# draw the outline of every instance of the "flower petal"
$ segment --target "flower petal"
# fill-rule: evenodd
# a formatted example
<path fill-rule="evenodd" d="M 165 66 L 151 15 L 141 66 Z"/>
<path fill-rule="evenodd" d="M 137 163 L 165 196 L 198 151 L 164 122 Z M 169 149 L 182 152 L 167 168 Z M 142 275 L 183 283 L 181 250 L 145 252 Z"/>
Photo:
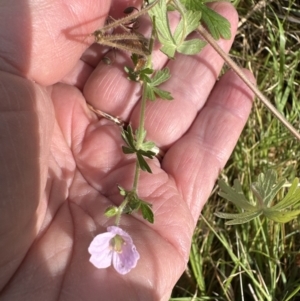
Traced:
<path fill-rule="evenodd" d="M 106 232 L 101 234 L 100 234 L 95 237 L 94 238 L 90 245 L 88 249 L 89 253 L 92 254 L 96 252 L 100 252 L 105 249 L 110 247 L 110 241 L 115 235 L 114 233 Z"/>
<path fill-rule="evenodd" d="M 91 255 L 90 262 L 98 268 L 106 268 L 110 266 L 112 262 L 117 272 L 121 274 L 125 274 L 135 267 L 140 257 L 132 240 L 129 234 L 120 228 L 115 226 L 111 226 L 107 228 L 107 232 L 103 233 L 96 236 L 91 243 L 88 250 Z M 117 234 L 121 240 L 116 240 L 112 241 Z M 122 243 L 119 245 L 115 245 L 118 241 Z"/>
<path fill-rule="evenodd" d="M 106 268 L 110 266 L 112 261 L 112 257 L 113 251 L 111 248 L 110 244 L 110 240 L 116 235 L 107 231 L 106 233 L 100 234 L 95 237 L 91 243 L 88 249 L 88 250 L 91 255 L 90 259 L 89 259 L 92 264 L 98 268 Z"/>
<path fill-rule="evenodd" d="M 126 242 L 127 243 L 123 245 L 121 253 L 114 252 L 112 256 L 112 259 L 114 267 L 117 271 L 118 273 L 122 274 L 126 274 L 137 265 L 137 261 L 139 260 L 140 256 L 135 246 L 132 242 L 131 236 L 130 238 L 130 242 L 127 238 L 123 237 Z"/>
<path fill-rule="evenodd" d="M 112 233 L 117 234 L 121 236 L 125 239 L 126 238 L 130 240 L 132 244 L 132 240 L 130 235 L 122 229 L 116 226 L 111 226 L 107 228 L 108 231 Z"/>

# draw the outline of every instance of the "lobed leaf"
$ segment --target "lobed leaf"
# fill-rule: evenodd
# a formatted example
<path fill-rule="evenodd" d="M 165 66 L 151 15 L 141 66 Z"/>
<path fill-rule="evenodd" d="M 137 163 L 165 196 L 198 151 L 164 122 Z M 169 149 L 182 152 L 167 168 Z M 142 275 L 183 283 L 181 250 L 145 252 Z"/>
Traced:
<path fill-rule="evenodd" d="M 155 147 L 155 143 L 151 141 L 147 141 L 145 142 L 141 145 L 141 149 L 144 151 L 150 151 Z"/>
<path fill-rule="evenodd" d="M 167 8 L 166 1 L 162 0 L 157 4 L 150 10 L 149 9 L 149 14 L 153 20 L 155 16 L 155 20 L 156 30 L 158 34 L 158 38 L 162 45 L 161 51 L 165 52 L 168 56 L 173 57 L 175 53 L 176 45 L 172 35 L 167 14 Z M 162 49 L 166 47 L 165 51 Z M 169 55 L 167 53 L 171 54 Z"/>
<path fill-rule="evenodd" d="M 153 76 L 151 79 L 151 82 L 152 86 L 158 86 L 169 79 L 171 77 L 170 72 L 171 71 L 167 68 L 163 68 L 162 70 L 158 70 Z"/>
<path fill-rule="evenodd" d="M 277 210 L 270 209 L 266 209 L 265 211 L 264 209 L 264 215 L 270 219 L 276 222 L 282 223 L 286 223 L 290 221 L 296 217 L 300 214 L 300 210 L 295 210 L 291 211 L 281 212 Z"/>
<path fill-rule="evenodd" d="M 198 53 L 205 47 L 207 43 L 198 39 L 194 39 L 186 41 L 185 41 L 180 45 L 177 47 L 177 51 L 180 53 L 187 55 L 194 55 Z"/>
<path fill-rule="evenodd" d="M 152 173 L 152 171 L 150 167 L 144 158 L 140 153 L 136 153 L 138 162 L 140 167 L 143 171 L 148 171 L 146 172 Z"/>
<path fill-rule="evenodd" d="M 271 208 L 275 210 L 280 210 L 288 208 L 288 207 L 296 205 L 298 203 L 300 203 L 300 187 L 298 186 L 299 180 L 298 178 L 295 178 L 292 183 L 292 184 L 283 200 L 278 203 Z"/>
<path fill-rule="evenodd" d="M 280 180 L 277 184 L 277 177 L 276 172 L 272 170 L 268 170 L 265 175 L 262 172 L 258 177 L 258 181 L 252 184 L 251 189 L 259 201 L 261 208 L 268 207 L 271 203 L 279 191 L 283 186 L 285 182 L 284 178 Z"/>
<path fill-rule="evenodd" d="M 259 211 L 255 212 L 247 212 L 235 214 L 225 213 L 220 212 L 216 212 L 215 215 L 221 218 L 228 219 L 232 219 L 232 220 L 225 223 L 227 225 L 233 225 L 242 224 L 246 223 L 262 214 L 262 211 Z"/>
<path fill-rule="evenodd" d="M 174 58 L 176 51 L 184 54 L 191 55 L 198 53 L 203 48 L 206 43 L 202 41 L 195 39 L 191 42 L 186 40 L 187 36 L 199 26 L 201 17 L 201 11 L 193 11 L 189 10 L 185 11 L 180 10 L 181 15 L 181 19 L 174 32 L 174 35 L 172 35 L 167 14 L 167 7 L 165 1 L 161 1 L 155 7 L 151 9 L 149 13 L 153 20 L 155 17 L 156 28 L 158 35 L 159 40 L 162 45 L 160 49 L 165 54 L 170 58 Z"/>
<path fill-rule="evenodd" d="M 159 88 L 154 87 L 153 89 L 153 93 L 158 97 L 161 99 L 166 100 L 173 100 L 173 98 L 170 92 L 169 92 L 165 90 L 163 90 Z"/>
<path fill-rule="evenodd" d="M 221 36 L 225 39 L 230 39 L 231 35 L 231 30 L 230 32 L 231 25 L 229 21 L 225 18 L 211 9 L 205 5 L 205 3 L 210 2 L 215 2 L 217 1 L 207 0 L 181 0 L 181 3 L 185 6 L 187 10 L 196 11 L 198 11 L 202 13 L 202 22 L 206 25 L 214 39 L 218 40 Z"/>
<path fill-rule="evenodd" d="M 261 212 L 263 211 L 259 211 L 255 212 L 251 212 L 233 213 L 229 213 L 219 212 L 213 213 L 217 216 L 226 219 L 241 219 L 250 217 L 257 216 L 263 213 Z"/>
<path fill-rule="evenodd" d="M 249 203 L 244 195 L 239 181 L 237 180 L 234 181 L 234 187 L 232 188 L 225 183 L 221 178 L 218 182 L 218 184 L 221 190 L 219 193 L 220 196 L 233 203 L 238 207 L 239 207 L 245 210 L 252 211 L 252 212 L 257 210 L 257 208 Z"/>
<path fill-rule="evenodd" d="M 146 97 L 147 99 L 152 101 L 156 100 L 157 95 L 160 99 L 172 100 L 173 98 L 170 92 L 169 92 L 156 87 L 171 78 L 170 77 L 170 73 L 168 68 L 164 68 L 164 69 L 158 71 L 154 74 L 152 78 L 149 78 L 149 80 L 145 85 L 145 91 Z"/>
<path fill-rule="evenodd" d="M 213 38 L 216 40 L 220 39 L 222 37 L 227 40 L 231 38 L 231 29 L 230 31 L 231 26 L 230 22 L 228 20 L 205 5 L 201 5 L 202 16 L 202 20 L 203 22 L 207 27 Z"/>
<path fill-rule="evenodd" d="M 141 201 L 140 210 L 141 208 L 142 215 L 144 219 L 151 223 L 154 223 L 154 216 L 151 206 L 151 204 Z"/>
<path fill-rule="evenodd" d="M 226 224 L 230 225 L 244 223 L 259 215 L 263 214 L 268 218 L 276 222 L 285 223 L 290 221 L 300 214 L 300 210 L 282 211 L 287 208 L 300 203 L 300 187 L 298 187 L 299 179 L 295 178 L 288 192 L 282 201 L 270 208 L 269 206 L 278 192 L 283 187 L 285 180 L 283 179 L 277 180 L 277 176 L 276 172 L 272 170 L 268 170 L 266 174 L 262 173 L 258 176 L 258 181 L 252 184 L 251 190 L 257 199 L 257 205 L 253 206 L 247 202 L 243 194 L 239 181 L 235 180 L 233 188 L 229 187 L 223 180 L 219 180 L 220 191 L 219 195 L 232 202 L 238 207 L 242 208 L 247 212 L 232 214 L 219 212 L 215 213 L 216 216 L 227 219 L 233 219 Z"/>
<path fill-rule="evenodd" d="M 196 30 L 200 23 L 201 16 L 201 12 L 199 11 L 195 11 L 187 10 L 182 16 L 180 21 L 174 32 L 173 38 L 178 48 L 181 44 L 182 44 L 188 35 L 195 30 Z"/>

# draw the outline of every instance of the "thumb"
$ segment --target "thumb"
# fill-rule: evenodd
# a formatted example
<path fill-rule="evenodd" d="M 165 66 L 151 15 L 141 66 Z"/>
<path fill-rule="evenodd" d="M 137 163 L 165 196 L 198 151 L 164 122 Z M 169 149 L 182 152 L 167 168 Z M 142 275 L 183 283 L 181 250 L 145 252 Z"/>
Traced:
<path fill-rule="evenodd" d="M 110 5 L 110 0 L 106 1 L 92 0 L 88 1 L 76 0 L 67 0 L 63 1 L 59 0 L 11 0 L 0 3 L 0 38 L 1 42 L 0 57 L 0 70 L 6 71 L 12 73 L 22 76 L 37 82 L 43 85 L 49 85 L 58 81 L 71 70 L 82 54 L 92 41 L 88 37 L 95 29 L 101 27 L 104 23 L 108 13 Z"/>

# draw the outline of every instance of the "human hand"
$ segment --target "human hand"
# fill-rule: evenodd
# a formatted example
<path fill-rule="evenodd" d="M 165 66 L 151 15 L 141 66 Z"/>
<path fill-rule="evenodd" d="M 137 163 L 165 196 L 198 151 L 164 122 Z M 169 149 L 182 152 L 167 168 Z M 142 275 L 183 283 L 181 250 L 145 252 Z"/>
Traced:
<path fill-rule="evenodd" d="M 151 159 L 152 174 L 142 173 L 139 185 L 139 196 L 154 205 L 155 221 L 153 226 L 136 214 L 122 217 L 120 227 L 130 234 L 141 256 L 136 268 L 126 275 L 120 275 L 112 268 L 98 270 L 89 261 L 88 246 L 95 235 L 104 232 L 112 222 L 103 215 L 106 208 L 121 201 L 117 184 L 130 189 L 135 164 L 133 159 L 122 154 L 120 128 L 104 118 L 99 120 L 86 106 L 86 100 L 97 108 L 132 123 L 133 127 L 137 127 L 139 115 L 139 86 L 127 80 L 123 70 L 124 64 L 129 64 L 129 55 L 123 52 L 113 51 L 107 54 L 112 60 L 112 65 L 105 65 L 101 60 L 106 49 L 98 44 L 88 48 L 90 41 L 88 35 L 103 25 L 109 11 L 110 1 L 60 1 L 56 0 L 24 1 L 14 0 L 1 4 L 0 16 L 1 48 L 0 157 L 1 161 L 0 238 L 0 300 L 167 300 L 174 285 L 186 266 L 193 231 L 202 207 L 208 198 L 217 177 L 231 153 L 249 114 L 252 95 L 231 71 L 215 83 L 223 62 L 208 45 L 199 55 L 190 57 L 178 55 L 174 61 L 169 61 L 159 51 L 155 51 L 154 59 L 155 67 L 168 66 L 173 77 L 162 87 L 171 92 L 175 100 L 149 103 L 146 112 L 146 128 L 149 136 L 165 153 L 161 162 Z M 234 36 L 237 20 L 236 11 L 227 3 L 219 3 L 215 8 L 231 21 Z M 115 14 L 120 14 L 125 4 L 114 0 Z M 229 50 L 232 41 L 219 41 L 223 49 Z"/>

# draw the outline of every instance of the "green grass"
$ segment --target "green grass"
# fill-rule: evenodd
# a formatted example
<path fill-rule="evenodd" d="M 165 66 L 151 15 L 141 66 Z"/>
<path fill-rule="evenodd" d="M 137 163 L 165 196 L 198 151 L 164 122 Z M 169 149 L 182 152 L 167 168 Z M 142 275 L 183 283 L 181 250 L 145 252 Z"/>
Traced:
<path fill-rule="evenodd" d="M 295 301 L 300 300 L 300 217 L 286 224 L 277 224 L 261 216 L 246 224 L 235 226 L 227 226 L 224 221 L 213 214 L 217 211 L 237 213 L 237 208 L 218 196 L 216 187 L 204 209 L 195 232 L 188 268 L 173 290 L 171 301 L 214 300 L 250 300 Z M 262 1 L 240 0 L 235 3 L 242 21 L 231 54 L 240 65 L 249 69 L 255 74 L 259 88 L 299 131 L 300 127 L 300 5 L 298 0 Z M 256 100 L 249 120 L 231 157 L 221 176 L 231 184 L 236 177 L 241 181 L 246 196 L 250 196 L 250 186 L 260 173 L 270 168 L 275 170 L 279 176 L 285 177 L 291 182 L 295 176 L 300 176 L 300 144 L 264 107 L 260 102 Z M 279 193 L 277 201 L 283 198 L 284 191 Z"/>

